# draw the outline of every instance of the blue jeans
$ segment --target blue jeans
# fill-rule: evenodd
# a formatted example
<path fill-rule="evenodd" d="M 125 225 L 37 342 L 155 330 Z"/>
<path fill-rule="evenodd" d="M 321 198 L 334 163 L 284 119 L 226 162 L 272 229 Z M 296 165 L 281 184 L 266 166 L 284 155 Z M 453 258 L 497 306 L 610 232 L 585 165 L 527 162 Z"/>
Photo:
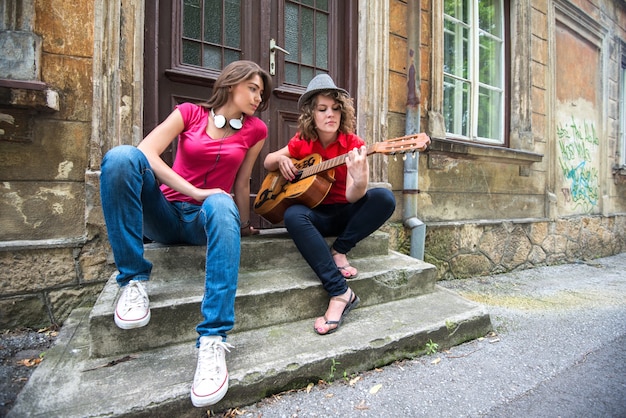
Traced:
<path fill-rule="evenodd" d="M 383 188 L 375 188 L 367 191 L 366 195 L 355 203 L 326 205 L 320 205 L 313 209 L 298 204 L 291 206 L 285 211 L 284 222 L 289 233 L 299 251 L 321 281 L 324 288 L 331 297 L 343 294 L 347 291 L 348 285 L 346 280 L 338 269 L 331 255 L 331 250 L 327 245 L 324 237 L 337 236 L 331 247 L 339 253 L 346 254 L 360 241 L 374 232 L 392 215 L 395 208 L 395 199 L 392 192 Z"/>
<path fill-rule="evenodd" d="M 200 336 L 219 335 L 226 339 L 226 332 L 233 328 L 235 316 L 234 307 L 240 257 L 240 223 L 238 210 L 232 198 L 225 194 L 216 194 L 208 197 L 200 206 L 185 202 L 169 202 L 160 191 L 158 182 L 144 154 L 134 146 L 123 145 L 112 149 L 105 155 L 101 167 L 100 191 L 103 210 L 109 239 L 118 271 L 117 281 L 120 286 L 124 286 L 131 280 L 149 280 L 153 263 L 144 258 L 143 236 L 155 241 L 166 244 L 206 245 L 205 289 L 201 307 L 203 321 L 195 328 Z"/>

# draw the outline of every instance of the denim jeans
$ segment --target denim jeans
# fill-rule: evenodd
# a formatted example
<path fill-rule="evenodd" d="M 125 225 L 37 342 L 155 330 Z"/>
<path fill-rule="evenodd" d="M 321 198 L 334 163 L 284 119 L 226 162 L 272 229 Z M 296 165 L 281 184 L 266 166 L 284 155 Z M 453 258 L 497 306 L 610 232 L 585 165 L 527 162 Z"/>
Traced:
<path fill-rule="evenodd" d="M 240 257 L 240 223 L 238 210 L 232 198 L 225 194 L 210 195 L 200 206 L 185 202 L 169 202 L 160 191 L 158 182 L 144 154 L 134 146 L 123 145 L 114 148 L 105 155 L 101 167 L 100 191 L 103 210 L 109 239 L 118 271 L 117 281 L 120 286 L 124 286 L 131 280 L 149 280 L 153 263 L 144 258 L 143 236 L 155 241 L 166 244 L 206 245 L 205 289 L 201 307 L 203 321 L 195 328 L 200 336 L 219 335 L 226 339 L 226 334 L 234 325 L 234 307 Z"/>
<path fill-rule="evenodd" d="M 395 208 L 395 199 L 392 192 L 383 188 L 375 188 L 367 191 L 366 195 L 355 203 L 326 205 L 320 205 L 313 209 L 298 204 L 291 206 L 285 211 L 284 222 L 289 233 L 299 251 L 321 281 L 324 288 L 331 297 L 343 294 L 347 291 L 348 285 L 346 280 L 336 266 L 324 237 L 337 236 L 331 247 L 340 253 L 347 254 L 357 243 L 377 230 L 392 214 Z"/>

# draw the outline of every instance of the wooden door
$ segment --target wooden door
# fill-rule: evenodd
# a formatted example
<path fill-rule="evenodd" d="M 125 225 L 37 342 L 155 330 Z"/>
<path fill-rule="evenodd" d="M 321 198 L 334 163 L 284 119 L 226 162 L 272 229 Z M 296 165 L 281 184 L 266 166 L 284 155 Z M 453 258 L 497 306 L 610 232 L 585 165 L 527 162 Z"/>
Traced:
<path fill-rule="evenodd" d="M 338 85 L 345 88 L 352 93 L 356 92 L 357 0 L 159 0 L 146 2 L 146 14 L 144 50 L 144 135 L 166 118 L 176 104 L 186 101 L 196 102 L 206 100 L 221 69 L 234 60 L 245 59 L 254 61 L 271 74 L 274 86 L 269 108 L 258 116 L 268 125 L 269 131 L 265 146 L 254 168 L 251 179 L 251 205 L 266 173 L 262 163 L 267 154 L 284 146 L 296 131 L 298 114 L 297 101 L 311 79 L 319 73 L 329 73 Z M 252 220 L 253 226 L 266 228 L 272 225 L 254 214 Z M 175 156 L 174 147 L 163 155 L 167 162 L 171 162 Z"/>

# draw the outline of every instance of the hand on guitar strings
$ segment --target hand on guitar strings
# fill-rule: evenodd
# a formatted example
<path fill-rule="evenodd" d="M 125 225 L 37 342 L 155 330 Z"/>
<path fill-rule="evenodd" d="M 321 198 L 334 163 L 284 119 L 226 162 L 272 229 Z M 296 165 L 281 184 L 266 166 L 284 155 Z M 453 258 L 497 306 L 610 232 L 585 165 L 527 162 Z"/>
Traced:
<path fill-rule="evenodd" d="M 367 150 L 366 146 L 361 146 L 363 147 L 353 149 L 346 154 L 345 162 L 347 167 L 349 176 L 352 177 L 355 184 L 360 185 L 364 183 L 367 184 L 369 176 L 369 170 Z"/>
<path fill-rule="evenodd" d="M 281 156 L 278 165 L 279 170 L 285 179 L 291 181 L 295 178 L 298 173 L 298 169 L 295 166 L 293 162 L 289 157 L 285 156 Z"/>

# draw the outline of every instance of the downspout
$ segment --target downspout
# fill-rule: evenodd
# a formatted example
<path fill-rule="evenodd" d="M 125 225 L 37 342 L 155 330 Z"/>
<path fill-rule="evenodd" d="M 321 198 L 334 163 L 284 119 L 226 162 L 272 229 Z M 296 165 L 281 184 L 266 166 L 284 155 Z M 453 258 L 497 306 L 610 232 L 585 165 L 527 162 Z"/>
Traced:
<path fill-rule="evenodd" d="M 408 37 L 407 41 L 408 47 L 407 100 L 405 129 L 406 135 L 410 135 L 420 133 L 420 107 L 421 97 L 420 84 L 421 80 L 420 71 L 421 67 L 420 52 L 420 22 L 421 16 L 420 7 L 420 0 L 409 0 L 407 4 L 408 8 Z M 419 152 L 412 155 L 407 155 L 404 161 L 403 206 L 403 225 L 410 229 L 411 240 L 410 245 L 410 256 L 422 260 L 424 259 L 426 225 L 417 217 L 418 173 Z"/>

